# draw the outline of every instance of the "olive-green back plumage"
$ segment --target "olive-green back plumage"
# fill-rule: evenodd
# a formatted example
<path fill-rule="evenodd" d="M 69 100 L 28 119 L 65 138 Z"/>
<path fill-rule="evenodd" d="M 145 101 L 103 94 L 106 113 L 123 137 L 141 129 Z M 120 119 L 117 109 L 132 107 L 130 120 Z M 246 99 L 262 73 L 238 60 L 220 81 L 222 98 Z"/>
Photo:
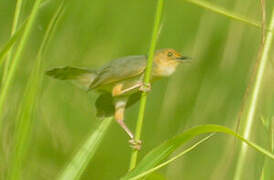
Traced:
<path fill-rule="evenodd" d="M 146 65 L 146 60 L 145 56 L 127 56 L 129 57 L 125 57 L 111 61 L 111 62 L 99 70 L 97 76 L 91 84 L 89 89 L 94 89 L 99 87 L 102 86 L 118 82 L 127 79 L 133 78 L 137 76 L 138 76 L 144 72 Z"/>

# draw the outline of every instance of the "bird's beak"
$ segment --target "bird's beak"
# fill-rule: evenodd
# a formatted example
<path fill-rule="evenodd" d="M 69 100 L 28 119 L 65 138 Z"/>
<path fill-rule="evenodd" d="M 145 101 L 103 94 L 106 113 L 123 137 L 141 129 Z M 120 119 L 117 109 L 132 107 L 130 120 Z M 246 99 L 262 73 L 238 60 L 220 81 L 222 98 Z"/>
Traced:
<path fill-rule="evenodd" d="M 186 56 L 182 56 L 177 58 L 176 59 L 182 62 L 191 62 L 191 59 L 193 58 Z"/>

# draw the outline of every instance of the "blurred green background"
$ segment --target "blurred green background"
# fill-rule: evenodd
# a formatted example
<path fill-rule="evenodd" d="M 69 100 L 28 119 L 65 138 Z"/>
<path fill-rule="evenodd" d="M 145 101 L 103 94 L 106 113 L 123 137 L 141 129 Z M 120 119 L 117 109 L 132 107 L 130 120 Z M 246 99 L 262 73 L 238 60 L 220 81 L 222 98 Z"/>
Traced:
<path fill-rule="evenodd" d="M 165 140 L 193 126 L 211 123 L 223 125 L 235 129 L 244 94 L 255 62 L 260 41 L 260 29 L 209 11 L 183 0 L 168 0 L 165 4 L 161 28 L 157 48 L 173 48 L 193 58 L 193 63 L 182 65 L 172 77 L 155 83 L 149 95 L 142 135 L 143 145 L 140 157 Z M 85 67 L 96 69 L 111 60 L 123 56 L 131 55 L 146 54 L 149 48 L 156 4 L 156 0 L 147 0 L 129 1 L 119 0 L 115 1 L 105 0 L 71 0 L 66 2 L 65 12 L 58 23 L 57 28 L 50 42 L 43 60 L 43 70 L 58 66 L 67 65 Z M 94 102 L 97 97 L 96 93 L 87 93 L 68 83 L 54 80 L 44 76 L 38 104 L 35 109 L 31 140 L 25 161 L 22 179 L 52 179 L 56 177 L 87 137 L 97 127 L 100 122 L 95 116 Z M 211 139 L 169 166 L 158 171 L 153 177 L 171 179 L 232 179 L 235 169 L 237 154 L 233 154 L 234 146 L 234 139 L 226 135 L 217 134 Z M 2 116 L 3 126 L 1 145 L 0 178 L 5 178 L 9 162 L 16 115 L 39 47 L 47 26 L 60 1 L 51 0 L 44 4 L 40 11 L 18 69 Z M 128 137 L 116 123 L 112 124 L 95 156 L 84 173 L 81 179 L 98 179 L 107 180 L 118 179 L 127 172 L 131 150 L 128 145 Z M 251 140 L 267 149 L 267 133 L 261 119 L 273 119 L 274 111 L 274 76 L 272 59 L 266 70 L 257 113 Z M 228 0 L 213 0 L 209 2 L 258 22 L 260 21 L 260 10 L 259 1 L 253 0 L 246 1 Z M 0 48 L 9 38 L 16 0 L 0 0 Z M 244 176 L 245 180 L 259 179 L 264 161 L 263 156 L 250 149 Z M 134 131 L 139 107 L 137 103 L 126 112 L 126 123 Z M 24 0 L 20 23 L 30 14 L 34 0 Z M 267 0 L 267 19 L 273 6 L 273 2 Z M 269 59 L 274 57 L 273 47 Z"/>

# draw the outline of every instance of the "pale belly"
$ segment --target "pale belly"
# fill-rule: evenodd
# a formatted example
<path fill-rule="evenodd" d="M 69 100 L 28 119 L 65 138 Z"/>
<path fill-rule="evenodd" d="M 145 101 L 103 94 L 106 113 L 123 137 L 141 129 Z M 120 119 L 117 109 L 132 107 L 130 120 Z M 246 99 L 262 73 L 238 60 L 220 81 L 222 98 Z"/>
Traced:
<path fill-rule="evenodd" d="M 118 85 L 122 85 L 122 89 L 126 89 L 131 87 L 138 83 L 142 82 L 143 80 L 143 75 L 141 75 L 131 78 L 119 81 L 112 83 L 105 84 L 98 87 L 93 90 L 95 90 L 101 92 L 105 92 L 112 93 L 114 87 Z M 130 91 L 126 94 L 128 95 L 136 93 L 138 90 L 139 89 L 134 89 Z"/>

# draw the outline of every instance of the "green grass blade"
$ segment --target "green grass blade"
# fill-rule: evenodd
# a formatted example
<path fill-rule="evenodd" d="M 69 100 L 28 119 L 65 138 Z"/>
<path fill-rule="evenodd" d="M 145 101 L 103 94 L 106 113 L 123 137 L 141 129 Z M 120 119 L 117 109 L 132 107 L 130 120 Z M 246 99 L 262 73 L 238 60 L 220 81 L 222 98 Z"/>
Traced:
<path fill-rule="evenodd" d="M 247 18 L 235 13 L 230 12 L 221 7 L 216 6 L 204 1 L 196 0 L 184 0 L 190 3 L 194 4 L 198 6 L 206 9 L 216 13 L 219 14 L 223 15 L 230 18 L 244 23 L 258 28 L 261 27 L 259 23 Z"/>
<path fill-rule="evenodd" d="M 29 18 L 30 17 L 26 18 L 22 24 L 16 31 L 16 32 L 13 33 L 8 41 L 1 47 L 0 52 L 0 69 L 1 67 L 1 66 L 6 59 L 7 61 L 7 58 L 5 59 L 6 54 L 9 53 L 9 52 L 12 48 L 16 41 L 21 37 L 22 33 L 23 32 L 27 22 Z M 41 9 L 43 7 L 46 6 L 42 4 L 47 4 L 51 1 L 49 0 L 46 1 L 44 1 L 40 6 Z"/>
<path fill-rule="evenodd" d="M 8 179 L 18 179 L 20 176 L 23 161 L 25 156 L 25 152 L 27 149 L 30 136 L 32 129 L 32 116 L 35 104 L 37 99 L 40 86 L 42 80 L 41 75 L 44 73 L 41 70 L 41 65 L 42 55 L 50 39 L 50 35 L 53 31 L 57 21 L 59 18 L 63 9 L 64 1 L 62 2 L 54 15 L 51 20 L 49 24 L 39 50 L 32 73 L 28 81 L 26 89 L 24 93 L 24 97 L 21 104 L 19 108 L 18 118 L 15 131 L 14 144 L 13 150 L 11 155 L 13 160 L 11 161 L 8 175 Z"/>
<path fill-rule="evenodd" d="M 23 53 L 23 51 L 26 45 L 26 43 L 30 35 L 31 29 L 34 23 L 36 17 L 38 13 L 39 7 L 41 0 L 36 0 L 34 3 L 29 19 L 27 22 L 26 26 L 22 35 L 22 38 L 14 55 L 13 61 L 10 65 L 10 68 L 8 73 L 7 74 L 6 81 L 2 83 L 0 98 L 0 115 L 3 115 L 4 107 L 5 107 L 4 104 L 6 99 L 8 95 L 9 90 L 11 86 L 11 84 L 15 75 L 17 67 L 19 63 L 19 61 Z M 0 129 L 2 129 L 2 120 L 0 120 Z"/>
<path fill-rule="evenodd" d="M 80 148 L 73 158 L 72 159 L 67 165 L 66 167 L 57 179 L 60 180 L 75 180 L 80 179 L 81 176 L 83 172 L 92 158 L 95 154 L 105 134 L 113 119 L 112 117 L 110 118 L 105 118 L 101 123 L 99 127 L 93 132 L 92 133 Z"/>
<path fill-rule="evenodd" d="M 22 0 L 17 0 L 16 5 L 14 18 L 11 31 L 11 37 L 16 33 L 19 20 L 19 17 L 22 5 Z M 5 79 L 7 75 L 10 62 L 11 61 L 13 48 L 11 46 L 11 48 L 7 56 L 7 59 L 5 64 L 4 69 L 2 80 L 3 81 L 5 81 Z"/>
<path fill-rule="evenodd" d="M 64 0 L 62 0 L 60 4 L 52 18 L 45 33 L 45 35 L 41 44 L 38 54 L 37 65 L 38 63 L 38 68 L 42 67 L 40 66 L 41 62 L 41 58 L 46 51 L 47 46 L 51 38 L 54 33 L 58 23 L 60 19 L 64 12 Z M 40 75 L 41 75 L 45 72 L 40 71 Z"/>
<path fill-rule="evenodd" d="M 156 47 L 161 18 L 164 5 L 164 0 L 158 0 L 156 13 L 155 18 L 154 26 L 152 36 L 149 52 L 148 56 L 148 60 L 146 69 L 144 77 L 144 83 L 149 83 L 150 81 L 150 77 L 152 66 L 154 54 Z M 144 116 L 147 98 L 147 93 L 145 92 L 143 92 L 140 100 L 140 104 L 137 122 L 136 125 L 135 135 L 135 139 L 136 141 L 140 140 L 141 132 Z M 129 169 L 133 169 L 135 167 L 137 160 L 138 155 L 138 151 L 137 150 L 133 150 L 130 161 Z"/>
<path fill-rule="evenodd" d="M 265 159 L 264 165 L 262 170 L 261 179 L 262 180 L 273 180 L 274 178 L 274 174 L 273 169 L 274 165 L 274 161 L 272 161 L 269 159 Z M 273 140 L 274 132 L 274 118 L 269 118 L 268 120 L 268 124 L 269 125 L 265 126 L 267 133 L 268 131 L 269 137 L 269 148 L 270 152 L 274 153 L 274 144 Z"/>
<path fill-rule="evenodd" d="M 211 134 L 209 135 L 204 138 L 200 140 L 196 143 L 183 151 L 177 155 L 166 161 L 160 164 L 155 167 L 148 170 L 136 176 L 131 178 L 131 180 L 136 180 L 141 178 L 161 168 L 169 164 L 182 156 L 196 148 L 196 147 L 210 138 L 213 134 Z"/>
<path fill-rule="evenodd" d="M 201 125 L 203 126 L 198 126 L 185 131 L 185 132 L 176 136 L 165 142 L 148 153 L 140 162 L 136 167 L 136 168 L 131 171 L 125 176 L 122 178 L 123 180 L 130 179 L 143 173 L 158 165 L 158 164 L 164 160 L 173 152 L 182 145 L 186 143 L 190 140 L 199 135 L 209 133 L 217 132 L 227 134 L 234 136 L 243 142 L 244 142 L 252 148 L 265 155 L 273 160 L 274 160 L 274 154 L 249 141 L 236 133 L 230 129 L 226 127 L 218 125 Z"/>
<path fill-rule="evenodd" d="M 10 39 L 9 39 L 1 49 L 0 52 L 0 68 L 3 63 L 5 59 L 5 56 L 13 46 L 15 43 L 21 36 L 25 26 L 25 23 L 23 23 L 23 26 L 22 24 Z"/>
<path fill-rule="evenodd" d="M 265 43 L 263 43 L 261 50 L 258 54 L 263 53 L 259 57 L 258 61 L 255 66 L 255 71 L 253 72 L 256 72 L 255 76 L 255 80 L 251 82 L 252 84 L 250 97 L 250 101 L 246 108 L 247 114 L 245 119 L 243 119 L 243 136 L 247 139 L 249 138 L 251 134 L 252 126 L 254 123 L 254 118 L 258 103 L 259 94 L 262 86 L 263 78 L 267 64 L 268 56 L 269 55 L 273 38 L 274 22 L 274 7 L 272 10 L 272 17 L 270 21 L 269 30 L 266 36 Z M 243 178 L 242 177 L 243 168 L 245 165 L 247 148 L 245 144 L 242 144 L 236 168 L 234 179 L 238 180 Z"/>

